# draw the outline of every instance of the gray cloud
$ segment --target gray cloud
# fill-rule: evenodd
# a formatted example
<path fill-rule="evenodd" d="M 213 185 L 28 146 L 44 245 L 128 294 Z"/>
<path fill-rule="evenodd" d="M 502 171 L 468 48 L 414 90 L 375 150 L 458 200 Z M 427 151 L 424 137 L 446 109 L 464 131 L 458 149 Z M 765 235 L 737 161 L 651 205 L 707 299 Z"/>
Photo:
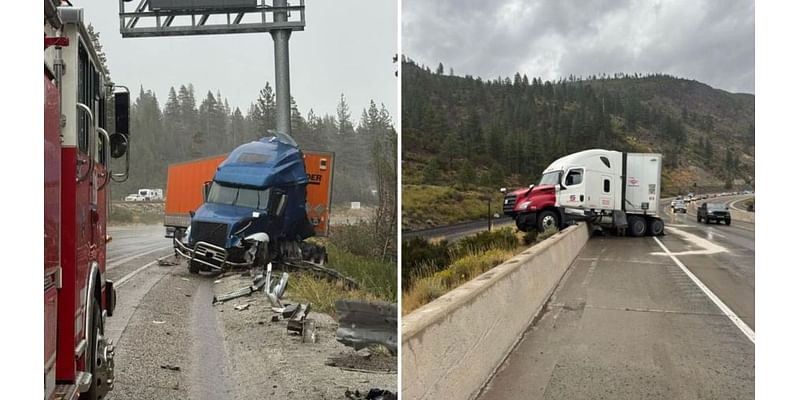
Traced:
<path fill-rule="evenodd" d="M 489 78 L 512 76 L 516 71 L 550 80 L 569 76 L 621 72 L 659 72 L 697 80 L 728 91 L 754 93 L 755 87 L 755 13 L 753 0 L 659 1 L 628 1 L 606 0 L 601 1 L 509 0 L 495 1 L 461 0 L 405 0 L 403 4 L 402 23 L 403 52 L 418 62 L 434 67 L 440 62 L 460 75 L 468 74 Z"/>

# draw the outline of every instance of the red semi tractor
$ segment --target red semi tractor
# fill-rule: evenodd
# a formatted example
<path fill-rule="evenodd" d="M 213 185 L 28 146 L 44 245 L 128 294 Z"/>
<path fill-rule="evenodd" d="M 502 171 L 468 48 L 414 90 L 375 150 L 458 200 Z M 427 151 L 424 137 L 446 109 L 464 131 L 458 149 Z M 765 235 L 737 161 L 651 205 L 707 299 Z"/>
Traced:
<path fill-rule="evenodd" d="M 108 135 L 106 124 L 108 114 L 107 99 L 113 90 L 104 79 L 104 71 L 83 20 L 83 10 L 69 5 L 60 7 L 58 1 L 44 0 L 44 307 L 44 399 L 101 399 L 113 388 L 114 378 L 113 346 L 105 336 L 105 321 L 114 311 L 116 296 L 112 281 L 106 278 L 106 246 L 110 239 L 106 231 L 109 201 L 109 185 L 112 180 L 121 181 L 127 178 L 127 173 L 113 173 L 110 167 L 111 158 L 119 158 L 127 153 L 129 95 L 128 91 L 114 93 L 113 103 L 115 123 L 113 134 Z"/>

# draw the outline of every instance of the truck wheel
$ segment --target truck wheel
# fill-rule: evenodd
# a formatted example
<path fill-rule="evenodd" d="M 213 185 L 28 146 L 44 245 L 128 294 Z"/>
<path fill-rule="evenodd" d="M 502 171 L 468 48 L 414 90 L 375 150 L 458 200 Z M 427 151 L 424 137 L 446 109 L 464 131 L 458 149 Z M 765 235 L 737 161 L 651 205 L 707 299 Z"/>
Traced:
<path fill-rule="evenodd" d="M 710 224 L 710 220 L 707 216 L 705 219 L 705 223 L 708 224 Z"/>
<path fill-rule="evenodd" d="M 645 219 L 642 217 L 637 215 L 633 215 L 628 217 L 628 231 L 631 236 L 638 237 L 644 236 L 647 229 L 647 225 Z"/>
<path fill-rule="evenodd" d="M 98 365 L 97 361 L 98 342 L 98 338 L 103 332 L 101 311 L 96 299 L 93 299 L 93 313 L 90 328 L 90 333 L 89 342 L 86 355 L 86 363 L 88 371 L 92 374 L 92 384 L 87 392 L 81 393 L 80 400 L 98 400 L 102 398 L 104 394 L 99 393 L 99 382 L 98 384 L 96 369 Z"/>
<path fill-rule="evenodd" d="M 554 211 L 550 210 L 546 210 L 538 214 L 537 223 L 537 229 L 539 232 L 543 232 L 552 226 L 558 230 L 560 229 L 560 225 L 558 215 Z"/>
<path fill-rule="evenodd" d="M 664 224 L 661 219 L 653 218 L 648 221 L 648 234 L 651 236 L 659 236 L 663 234 L 664 228 Z"/>
<path fill-rule="evenodd" d="M 698 223 L 702 222 L 702 219 L 698 214 L 697 218 L 696 218 Z"/>
<path fill-rule="evenodd" d="M 726 225 L 730 225 L 731 224 L 731 220 L 730 219 L 726 219 L 725 222 Z"/>
<path fill-rule="evenodd" d="M 201 264 L 190 260 L 188 265 L 188 269 L 190 273 L 195 274 L 199 274 L 200 268 L 201 268 Z"/>

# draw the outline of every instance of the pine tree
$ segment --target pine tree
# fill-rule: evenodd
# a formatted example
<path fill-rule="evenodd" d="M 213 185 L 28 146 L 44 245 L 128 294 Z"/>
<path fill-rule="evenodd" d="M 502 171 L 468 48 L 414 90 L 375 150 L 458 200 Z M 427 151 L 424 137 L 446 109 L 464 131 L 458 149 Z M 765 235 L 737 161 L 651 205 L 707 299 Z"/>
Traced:
<path fill-rule="evenodd" d="M 351 121 L 351 116 L 348 105 L 345 98 L 343 92 L 340 96 L 340 100 L 337 106 L 337 127 L 339 135 L 348 135 L 353 133 L 354 131 L 353 125 Z"/>
<path fill-rule="evenodd" d="M 264 88 L 262 88 L 256 101 L 252 114 L 253 122 L 257 131 L 257 137 L 262 137 L 267 136 L 269 131 L 276 129 L 276 107 L 275 96 L 269 82 L 266 82 Z"/>

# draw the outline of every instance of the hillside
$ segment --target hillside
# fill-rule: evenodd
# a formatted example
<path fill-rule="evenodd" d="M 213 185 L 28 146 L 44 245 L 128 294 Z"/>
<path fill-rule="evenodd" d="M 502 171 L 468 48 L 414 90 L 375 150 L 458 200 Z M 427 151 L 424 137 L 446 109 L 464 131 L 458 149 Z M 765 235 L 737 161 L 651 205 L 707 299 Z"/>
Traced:
<path fill-rule="evenodd" d="M 728 93 L 699 82 L 660 74 L 646 75 L 622 75 L 566 79 L 552 82 L 517 74 L 512 78 L 495 78 L 491 80 L 466 76 L 445 75 L 440 67 L 435 73 L 404 57 L 402 68 L 403 183 L 404 192 L 419 189 L 421 185 L 452 186 L 469 192 L 492 193 L 502 186 L 519 186 L 535 182 L 543 168 L 559 156 L 590 148 L 602 148 L 625 151 L 664 153 L 663 191 L 668 194 L 689 191 L 700 192 L 733 187 L 750 187 L 754 185 L 755 95 Z M 442 223 L 457 222 L 426 215 L 427 206 L 403 199 L 403 227 L 409 229 L 423 227 L 432 220 Z"/>

